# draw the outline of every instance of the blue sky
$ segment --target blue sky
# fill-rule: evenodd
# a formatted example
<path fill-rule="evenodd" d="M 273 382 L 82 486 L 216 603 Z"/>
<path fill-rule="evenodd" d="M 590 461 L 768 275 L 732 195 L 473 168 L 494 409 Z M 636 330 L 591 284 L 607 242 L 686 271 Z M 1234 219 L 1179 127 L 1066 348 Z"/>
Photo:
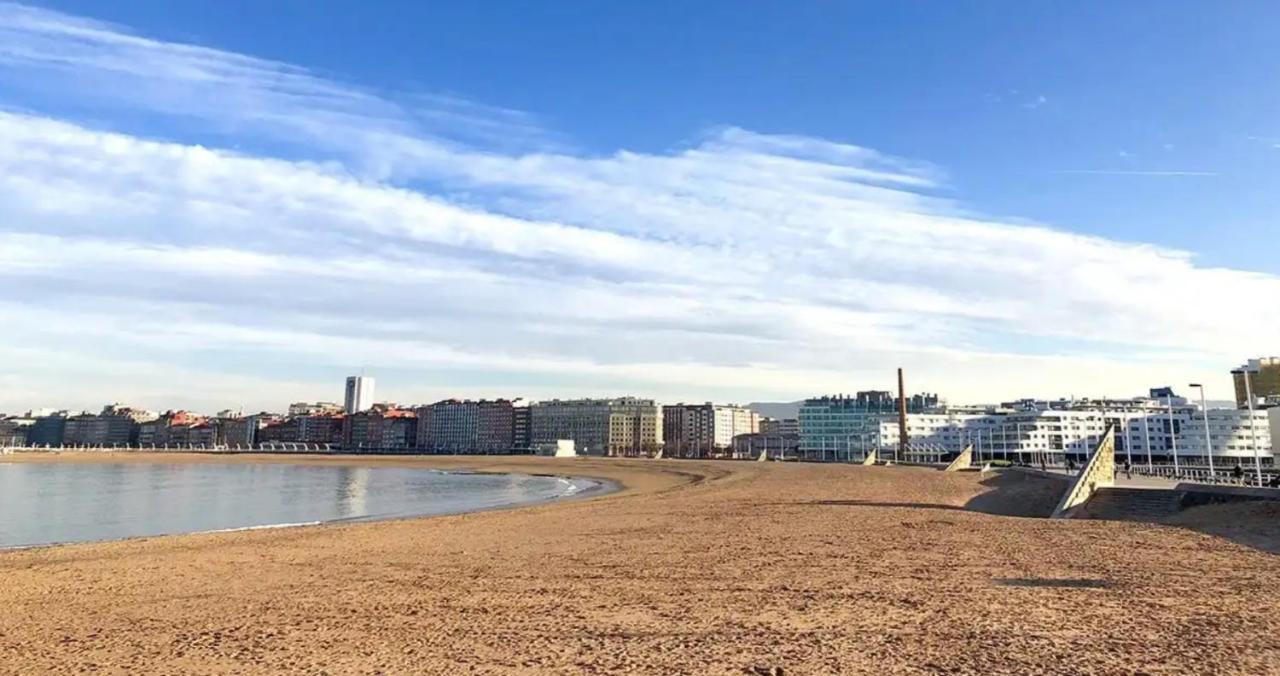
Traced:
<path fill-rule="evenodd" d="M 488 3 L 54 2 L 46 6 L 120 23 L 153 37 L 205 45 L 300 65 L 383 93 L 446 92 L 473 101 L 529 112 L 584 153 L 610 153 L 619 148 L 662 153 L 702 130 L 728 124 L 763 132 L 809 135 L 930 161 L 947 168 L 953 193 L 986 212 L 1065 224 L 1078 231 L 1160 243 L 1196 252 L 1202 262 L 1278 273 L 1280 263 L 1270 250 L 1241 243 L 1272 234 L 1280 207 L 1280 105 L 1280 51 L 1274 49 L 1280 7 L 1244 2 L 1023 3 L 1019 2 L 925 3 L 812 2 Z M 1213 176 L 1063 173 L 1085 170 L 1132 172 L 1193 171 Z"/>
<path fill-rule="evenodd" d="M 0 103 L 11 154 L 0 231 L 7 239 L 11 314 L 24 318 L 6 346 L 33 365 L 5 377 L 7 408 L 128 398 L 142 404 L 283 406 L 277 399 L 323 397 L 338 374 L 365 365 L 382 379 L 381 393 L 406 401 L 465 394 L 557 396 L 633 391 L 666 399 L 766 399 L 887 386 L 898 363 L 919 374 L 919 385 L 963 402 L 1034 395 L 1125 394 L 1186 377 L 1221 383 L 1234 362 L 1272 349 L 1278 320 L 1255 311 L 1280 289 L 1275 217 L 1280 211 L 1280 51 L 1273 49 L 1280 9 L 1261 3 L 576 3 L 55 2 L 0 6 Z M 142 384 L 119 380 L 126 362 L 150 374 Z"/>

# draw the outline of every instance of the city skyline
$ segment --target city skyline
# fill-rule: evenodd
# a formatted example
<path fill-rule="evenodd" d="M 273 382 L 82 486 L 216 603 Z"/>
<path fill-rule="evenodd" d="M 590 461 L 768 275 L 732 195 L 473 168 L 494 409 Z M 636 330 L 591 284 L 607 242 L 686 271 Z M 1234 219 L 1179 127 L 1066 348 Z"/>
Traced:
<path fill-rule="evenodd" d="M 899 447 L 920 455 L 916 460 L 935 463 L 972 445 L 976 455 L 999 453 L 1002 460 L 1068 453 L 1084 459 L 1108 428 L 1119 429 L 1115 442 L 1126 458 L 1139 457 L 1154 472 L 1154 463 L 1181 456 L 1190 466 L 1216 456 L 1224 463 L 1252 459 L 1260 484 L 1263 465 L 1273 465 L 1273 450 L 1280 441 L 1280 387 L 1272 381 L 1262 389 L 1271 406 L 1207 406 L 1166 387 L 1152 388 L 1146 395 L 1120 400 L 1037 401 L 1022 399 L 982 406 L 952 404 L 934 393 L 911 394 L 900 410 L 893 392 L 875 390 L 808 398 L 786 415 L 762 410 L 783 408 L 780 404 L 664 403 L 637 397 L 531 401 L 517 399 L 467 400 L 450 399 L 427 404 L 376 404 L 365 407 L 360 400 L 358 377 L 349 377 L 346 407 L 326 402 L 289 404 L 289 414 L 224 411 L 210 417 L 174 409 L 162 413 L 118 405 L 106 405 L 101 413 L 41 412 L 22 417 L 0 417 L 0 448 L 127 447 L 143 449 L 176 448 L 232 452 L 259 449 L 270 452 L 303 450 L 435 455 L 542 453 L 570 442 L 579 454 L 695 458 L 716 457 L 759 458 L 756 446 L 796 458 L 823 461 L 863 461 L 872 450 Z M 1264 367 L 1262 360 L 1250 360 L 1249 366 Z"/>
<path fill-rule="evenodd" d="M 352 383 L 358 379 L 366 380 L 370 391 L 376 377 L 371 375 L 345 377 L 340 397 L 303 397 L 262 407 L 226 406 L 204 409 L 109 399 L 87 406 L 68 406 L 57 404 L 0 411 L 0 416 L 55 412 L 92 414 L 99 411 L 118 407 L 152 413 L 190 413 L 211 417 L 240 417 L 266 414 L 286 417 L 319 415 L 339 417 L 379 407 L 392 410 L 406 410 L 448 402 L 522 402 L 526 404 L 541 402 L 632 398 L 651 399 L 662 407 L 716 405 L 748 408 L 758 406 L 763 410 L 779 407 L 799 406 L 810 400 L 849 398 L 866 394 L 896 402 L 896 395 L 889 388 L 858 387 L 829 392 L 813 392 L 794 400 L 767 400 L 758 398 L 741 400 L 715 400 L 707 398 L 668 400 L 618 391 L 601 394 L 581 394 L 542 398 L 526 396 L 520 393 L 487 391 L 477 395 L 451 395 L 433 399 L 366 398 L 354 409 L 342 400 L 351 398 Z M 981 407 L 995 407 L 1018 402 L 1086 402 L 1123 401 L 1157 398 L 1153 393 L 1160 389 L 1175 393 L 1177 399 L 1188 399 L 1186 394 L 1177 394 L 1200 386 L 1193 384 L 1162 384 L 1149 387 L 1140 392 L 1117 396 L 1104 396 L 1088 393 L 1057 397 L 1025 396 L 1016 392 L 987 401 L 956 400 L 940 393 L 908 388 L 908 399 L 935 402 L 922 404 L 925 408 L 962 409 Z M 1228 398 L 1209 396 L 1205 400 L 1211 408 L 1245 408 L 1244 404 Z M 1277 406 L 1270 400 L 1280 400 L 1275 387 L 1253 393 L 1259 406 Z M 1233 376 L 1239 370 L 1232 370 L 1227 377 Z M 763 417 L 777 417 L 762 413 Z"/>
<path fill-rule="evenodd" d="M 904 365 L 910 389 L 947 392 L 956 401 L 992 401 L 1011 391 L 1035 397 L 1122 396 L 1157 384 L 1206 383 L 1211 399 L 1228 399 L 1232 385 L 1222 374 L 1243 355 L 1271 353 L 1280 317 L 1264 310 L 1280 293 L 1280 271 L 1257 243 L 1275 231 L 1257 215 L 1280 211 L 1267 187 L 1279 176 L 1278 131 L 1244 109 L 1274 110 L 1274 95 L 1232 78 L 1215 83 L 1214 96 L 1178 94 L 1213 70 L 1265 74 L 1270 52 L 1245 64 L 1233 46 L 1264 39 L 1276 17 L 1218 13 L 1200 42 L 1198 54 L 1177 61 L 1186 79 L 1151 75 L 1183 34 L 1172 30 L 1133 71 L 1096 76 L 1142 13 L 1121 11 L 1100 29 L 1085 8 L 1069 16 L 1037 11 L 1002 19 L 1027 30 L 1011 45 L 894 60 L 903 39 L 966 45 L 964 31 L 991 17 L 957 10 L 955 32 L 887 10 L 879 19 L 900 33 L 866 34 L 851 13 L 838 22 L 798 11 L 758 46 L 773 59 L 803 58 L 823 85 L 810 92 L 767 70 L 751 85 L 754 60 L 742 41 L 777 17 L 733 15 L 742 31 L 686 34 L 718 40 L 726 80 L 714 91 L 715 73 L 640 75 L 648 63 L 698 63 L 699 47 L 617 53 L 581 34 L 564 44 L 577 59 L 528 65 L 494 56 L 478 65 L 451 58 L 468 48 L 451 39 L 383 73 L 381 50 L 412 47 L 392 34 L 385 45 L 347 45 L 343 26 L 283 7 L 186 8 L 57 2 L 42 6 L 0 3 L 0 268 L 7 287 L 0 410 L 123 401 L 208 410 L 310 399 L 358 365 L 378 373 L 379 387 L 411 402 L 516 391 L 535 399 L 632 393 L 665 401 L 793 401 L 813 394 L 889 385 L 888 370 Z M 1098 53 L 1053 78 L 1000 59 L 1016 46 L 1043 68 L 1067 58 L 1056 45 L 1030 42 L 1051 28 L 1094 40 Z M 630 83 L 653 100 L 612 122 L 572 113 L 565 99 L 578 90 L 593 113 L 618 113 L 604 101 Z M 666 5 L 598 17 L 609 33 L 657 34 Z M 1167 20 L 1190 30 L 1206 19 L 1190 2 L 1169 9 Z M 1138 81 L 1165 111 L 1125 112 L 1141 102 L 1123 90 Z M 593 53 L 632 78 L 585 72 Z M 662 115 L 668 87 L 684 94 L 689 109 Z M 934 107 L 901 107 L 928 91 L 948 98 Z M 389 18 L 350 9 L 359 21 L 388 32 Z M 786 92 L 796 110 L 765 104 L 770 87 Z M 316 52 L 327 41 L 344 44 L 345 62 Z M 731 8 L 712 3 L 698 11 L 725 20 Z M 537 15 L 535 25 L 557 31 L 556 16 Z M 728 111 L 710 101 L 721 94 L 741 104 Z M 283 31 L 232 32 L 249 22 Z M 1219 123 L 1188 126 L 1189 113 Z M 981 74 L 950 72 L 952 60 Z"/>

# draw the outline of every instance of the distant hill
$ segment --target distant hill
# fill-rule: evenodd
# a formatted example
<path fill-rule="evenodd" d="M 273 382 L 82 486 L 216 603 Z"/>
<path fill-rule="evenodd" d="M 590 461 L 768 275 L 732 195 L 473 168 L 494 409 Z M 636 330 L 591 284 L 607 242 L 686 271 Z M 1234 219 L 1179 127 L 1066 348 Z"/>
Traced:
<path fill-rule="evenodd" d="M 754 411 L 762 416 L 777 419 L 797 418 L 802 401 L 794 402 L 754 402 L 747 405 L 750 410 Z"/>

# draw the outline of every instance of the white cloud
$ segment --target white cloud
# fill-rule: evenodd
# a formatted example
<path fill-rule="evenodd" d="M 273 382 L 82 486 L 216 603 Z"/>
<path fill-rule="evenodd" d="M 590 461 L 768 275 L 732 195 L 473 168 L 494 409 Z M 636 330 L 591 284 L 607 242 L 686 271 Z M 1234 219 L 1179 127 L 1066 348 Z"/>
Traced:
<path fill-rule="evenodd" d="M 1206 177 L 1217 176 L 1219 172 L 1195 170 L 1132 170 L 1110 169 L 1069 169 L 1067 170 L 1059 170 L 1055 173 L 1130 176 L 1179 177 Z"/>
<path fill-rule="evenodd" d="M 1047 97 L 1043 95 L 1038 95 L 1030 100 L 1023 103 L 1022 107 L 1033 110 L 1042 107 L 1048 103 Z"/>
<path fill-rule="evenodd" d="M 943 169 L 846 144 L 724 127 L 677 151 L 594 156 L 546 147 L 521 151 L 464 145 L 429 121 L 481 137 L 501 128 L 538 139 L 528 116 L 445 98 L 427 102 L 435 117 L 284 64 L 134 36 L 115 28 L 20 6 L 0 5 L 0 67 L 19 81 L 26 74 L 98 81 L 91 100 L 183 117 L 192 131 L 228 124 L 238 138 L 286 139 L 321 147 L 307 162 L 103 131 L 36 113 L 0 113 L 0 280 L 9 291 L 0 350 L 13 355 L 54 350 L 59 362 L 23 360 L 0 406 L 46 405 L 61 390 L 78 406 L 128 396 L 149 398 L 187 388 L 207 391 L 207 408 L 283 406 L 277 398 L 364 364 L 397 386 L 401 401 L 464 393 L 548 395 L 636 392 L 674 399 L 790 397 L 887 385 L 893 366 L 908 366 L 913 383 L 964 400 L 1095 392 L 1122 394 L 1178 377 L 1225 382 L 1225 369 L 1280 335 L 1280 315 L 1257 312 L 1259 300 L 1280 294 L 1276 276 L 1198 267 L 1187 252 L 987 218 L 937 194 L 947 186 Z M 145 367 L 146 388 L 121 385 L 120 357 Z M 229 388 L 251 383 L 248 401 L 227 401 Z M 442 191 L 409 188 L 426 178 Z"/>

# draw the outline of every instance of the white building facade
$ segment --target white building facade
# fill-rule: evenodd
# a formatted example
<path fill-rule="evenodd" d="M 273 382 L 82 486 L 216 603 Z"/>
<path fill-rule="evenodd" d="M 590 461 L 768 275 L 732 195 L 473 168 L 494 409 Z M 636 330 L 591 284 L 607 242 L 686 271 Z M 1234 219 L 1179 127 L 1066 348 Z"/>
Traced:
<path fill-rule="evenodd" d="M 371 409 L 374 402 L 374 391 L 375 383 L 374 378 L 365 376 L 351 376 L 346 379 L 344 406 L 345 414 L 351 414 Z"/>
<path fill-rule="evenodd" d="M 1273 453 L 1277 438 L 1273 423 L 1280 422 L 1280 415 L 1266 410 L 1208 409 L 1208 437 L 1206 442 L 1204 410 L 1177 397 L 1169 399 L 1147 398 L 1030 404 L 1022 408 L 947 408 L 907 413 L 907 460 L 934 462 L 952 456 L 972 443 L 978 458 L 1030 463 L 1064 464 L 1068 459 L 1080 462 L 1087 458 L 1109 426 L 1116 426 L 1116 454 L 1134 464 L 1173 464 L 1175 456 L 1181 466 L 1208 467 L 1210 448 L 1215 468 L 1223 471 L 1237 464 L 1250 468 L 1256 461 L 1264 467 L 1276 466 Z M 818 460 L 857 461 L 874 449 L 884 457 L 899 448 L 898 416 L 877 411 L 839 413 L 826 409 L 802 418 L 802 457 Z"/>
<path fill-rule="evenodd" d="M 972 443 L 979 458 L 1037 463 L 1042 459 L 1053 465 L 1072 459 L 1080 463 L 1089 455 L 1109 426 L 1116 426 L 1116 454 L 1134 464 L 1173 464 L 1175 455 L 1179 464 L 1207 468 L 1211 451 L 1215 468 L 1226 469 L 1236 464 L 1253 466 L 1255 455 L 1263 466 L 1274 466 L 1272 429 L 1267 412 L 1236 409 L 1208 409 L 1208 436 L 1205 432 L 1205 412 L 1197 406 L 1175 403 L 1170 406 L 1154 399 L 1085 403 L 1069 409 L 1006 410 L 998 409 L 983 413 L 959 412 L 908 414 L 909 451 L 922 455 L 957 453 Z M 881 438 L 896 440 L 897 420 L 882 423 Z"/>

